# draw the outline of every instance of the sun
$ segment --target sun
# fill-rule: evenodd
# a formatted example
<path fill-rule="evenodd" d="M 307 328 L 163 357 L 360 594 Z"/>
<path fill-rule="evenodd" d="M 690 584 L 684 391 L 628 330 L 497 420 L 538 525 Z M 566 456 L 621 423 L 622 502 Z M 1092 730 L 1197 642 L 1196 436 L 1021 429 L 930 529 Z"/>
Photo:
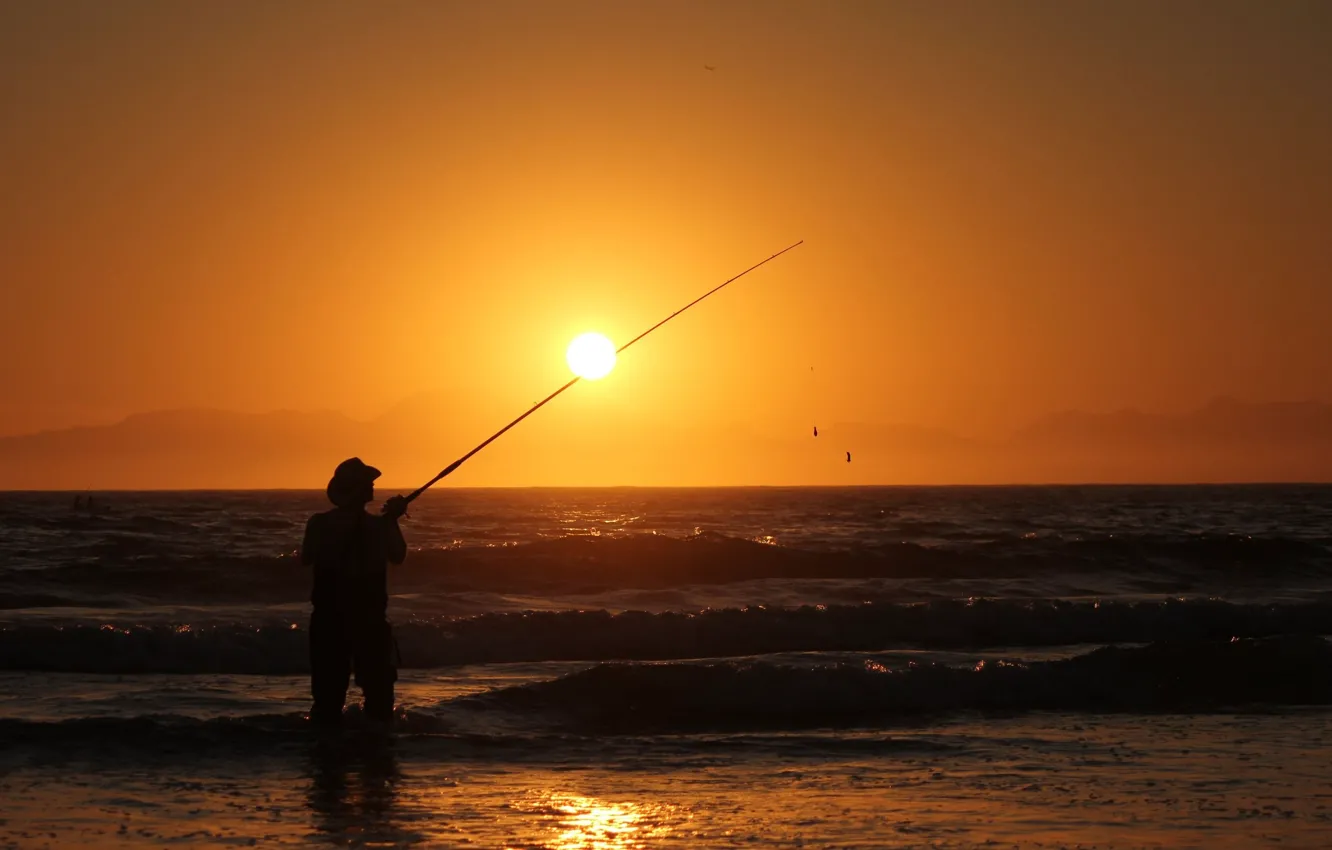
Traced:
<path fill-rule="evenodd" d="M 573 373 L 582 378 L 593 380 L 602 378 L 612 370 L 616 362 L 616 351 L 612 342 L 604 335 L 590 332 L 578 336 L 569 345 L 566 352 L 566 360 Z"/>

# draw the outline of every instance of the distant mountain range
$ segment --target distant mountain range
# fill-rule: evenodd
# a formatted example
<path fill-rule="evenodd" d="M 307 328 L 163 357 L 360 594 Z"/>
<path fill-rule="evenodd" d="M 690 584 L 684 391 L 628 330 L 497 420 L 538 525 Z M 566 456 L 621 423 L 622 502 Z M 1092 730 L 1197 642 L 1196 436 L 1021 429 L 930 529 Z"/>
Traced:
<path fill-rule="evenodd" d="M 846 424 L 821 427 L 818 439 L 804 433 L 774 440 L 738 427 L 675 429 L 650 424 L 606 421 L 562 431 L 518 429 L 459 473 L 454 483 L 473 486 L 758 484 L 1083 483 L 1278 481 L 1332 481 L 1332 406 L 1316 402 L 1255 404 L 1223 398 L 1183 416 L 1167 416 L 1127 410 L 1103 415 L 1072 411 L 1047 416 L 1003 440 L 970 440 L 944 430 L 901 425 Z M 407 487 L 424 480 L 483 436 L 458 422 L 441 399 L 422 396 L 376 420 L 363 423 L 331 411 L 245 414 L 215 410 L 182 410 L 137 414 L 111 426 L 62 429 L 0 439 L 0 489 L 173 489 L 321 487 L 337 461 L 356 454 L 386 470 L 385 482 Z"/>

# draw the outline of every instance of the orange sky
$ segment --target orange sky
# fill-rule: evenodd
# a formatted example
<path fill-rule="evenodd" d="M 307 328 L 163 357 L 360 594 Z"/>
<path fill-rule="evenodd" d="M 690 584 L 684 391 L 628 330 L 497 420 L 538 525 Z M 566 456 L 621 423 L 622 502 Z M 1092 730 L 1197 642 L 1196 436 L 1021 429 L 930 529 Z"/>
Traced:
<path fill-rule="evenodd" d="M 473 2 L 59 2 L 0 5 L 0 275 L 6 298 L 0 314 L 0 434 L 111 421 L 138 411 L 199 406 L 245 411 L 333 409 L 368 418 L 421 391 L 449 389 L 477 441 L 567 378 L 562 348 L 575 333 L 595 328 L 622 342 L 711 286 L 799 238 L 807 243 L 643 341 L 608 380 L 558 401 L 562 413 L 521 425 L 556 436 L 609 407 L 684 427 L 737 423 L 776 435 L 819 422 L 911 422 L 991 437 L 1056 409 L 1181 411 L 1222 394 L 1258 401 L 1332 398 L 1332 238 L 1332 3 L 1307 3 Z M 440 448 L 442 462 L 470 446 Z"/>

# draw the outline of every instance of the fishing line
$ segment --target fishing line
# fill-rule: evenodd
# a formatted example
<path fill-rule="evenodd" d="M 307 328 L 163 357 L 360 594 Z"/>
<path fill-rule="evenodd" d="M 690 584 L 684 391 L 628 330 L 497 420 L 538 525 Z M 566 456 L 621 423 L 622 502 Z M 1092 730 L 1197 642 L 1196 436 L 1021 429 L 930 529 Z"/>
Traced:
<path fill-rule="evenodd" d="M 404 498 L 408 504 L 413 501 L 433 485 L 453 472 L 469 459 L 505 433 L 578 382 L 582 376 L 575 377 L 543 399 L 535 404 L 522 414 L 448 466 L 433 478 Z M 735 281 L 802 244 L 802 239 L 748 268 L 705 293 L 669 315 L 623 345 L 616 350 L 617 355 L 636 343 L 669 321 Z"/>
<path fill-rule="evenodd" d="M 819 397 L 817 380 L 814 366 L 810 366 L 809 375 L 809 382 L 808 403 L 813 437 L 817 438 L 819 435 L 818 423 L 820 419 L 821 406 Z"/>

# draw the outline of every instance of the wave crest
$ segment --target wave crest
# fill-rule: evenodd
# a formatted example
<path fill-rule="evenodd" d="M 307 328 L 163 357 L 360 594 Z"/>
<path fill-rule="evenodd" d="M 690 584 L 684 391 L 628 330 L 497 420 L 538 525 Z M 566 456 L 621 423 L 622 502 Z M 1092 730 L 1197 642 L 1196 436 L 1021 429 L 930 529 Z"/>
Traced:
<path fill-rule="evenodd" d="M 871 651 L 895 648 L 942 649 L 1125 643 L 1325 634 L 1332 619 L 1332 602 L 1273 605 L 1237 604 L 1205 599 L 1156 602 L 1019 601 L 979 599 L 922 603 L 725 609 L 688 613 L 577 611 L 525 611 L 403 623 L 395 626 L 405 668 L 429 668 L 481 663 L 586 660 L 658 660 L 744 656 L 803 651 Z M 0 669 L 97 673 L 221 673 L 302 674 L 308 671 L 306 631 L 299 623 L 197 627 L 157 625 L 26 625 L 0 629 Z"/>
<path fill-rule="evenodd" d="M 766 579 L 998 579 L 1056 575 L 1071 577 L 1122 573 L 1144 590 L 1180 590 L 1217 581 L 1269 585 L 1274 576 L 1325 579 L 1332 574 L 1332 542 L 1280 537 L 1258 538 L 1240 535 L 1110 535 L 1073 539 L 1000 536 L 982 543 L 930 546 L 908 541 L 834 551 L 818 551 L 785 547 L 717 534 L 702 534 L 684 538 L 642 533 L 618 538 L 570 537 L 504 546 L 416 551 L 390 574 L 394 593 L 486 591 L 505 593 L 574 593 L 723 584 Z M 129 537 L 101 542 L 78 563 L 0 572 L 0 608 L 27 607 L 35 597 L 56 604 L 98 606 L 112 600 L 274 604 L 304 600 L 309 595 L 309 571 L 292 555 L 182 555 L 178 546 L 162 552 Z"/>
<path fill-rule="evenodd" d="M 1332 701 L 1332 645 L 1320 638 L 1285 637 L 1257 640 L 1169 642 L 1134 648 L 1108 647 L 1065 660 L 1025 663 L 985 663 L 968 670 L 929 663 L 892 671 L 875 662 L 798 667 L 756 662 L 701 664 L 604 664 L 551 681 L 524 685 L 456 701 L 481 709 L 544 714 L 583 731 L 628 733 L 869 726 L 904 717 L 933 716 L 958 711 L 1197 712 L 1266 705 L 1325 705 Z"/>
<path fill-rule="evenodd" d="M 988 662 L 969 668 L 927 663 L 891 669 L 878 661 L 815 663 L 733 660 L 721 662 L 605 663 L 554 679 L 463 696 L 400 712 L 398 731 L 418 743 L 436 738 L 444 747 L 482 749 L 521 758 L 540 748 L 606 744 L 603 736 L 726 733 L 780 733 L 825 729 L 880 729 L 974 712 L 1008 714 L 1041 711 L 1084 713 L 1198 713 L 1332 704 L 1332 645 L 1321 638 L 1286 636 L 1277 638 L 1163 642 L 1139 647 L 1107 647 L 1063 660 Z M 164 715 L 72 719 L 55 723 L 0 719 L 0 745 L 75 748 L 82 758 L 92 750 L 161 750 L 194 754 L 207 747 L 269 751 L 275 745 L 297 742 L 310 726 L 301 713 L 203 718 Z M 883 746 L 885 742 L 847 740 L 838 746 Z"/>

